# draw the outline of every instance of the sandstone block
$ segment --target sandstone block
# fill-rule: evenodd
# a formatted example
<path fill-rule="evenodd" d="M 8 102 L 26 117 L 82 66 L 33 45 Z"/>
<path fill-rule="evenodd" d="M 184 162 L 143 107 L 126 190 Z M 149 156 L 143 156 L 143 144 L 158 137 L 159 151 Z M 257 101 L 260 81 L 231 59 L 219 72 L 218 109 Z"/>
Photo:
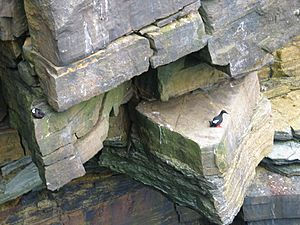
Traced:
<path fill-rule="evenodd" d="M 204 24 L 198 12 L 193 12 L 184 17 L 164 26 L 160 28 L 155 26 L 148 27 L 140 31 L 143 35 L 147 37 L 150 41 L 152 49 L 154 49 L 154 55 L 150 59 L 151 65 L 153 68 L 170 63 L 186 55 L 199 50 L 204 47 L 207 43 L 207 36 L 205 33 Z"/>
<path fill-rule="evenodd" d="M 166 0 L 141 0 L 137 1 L 131 0 L 117 0 L 109 1 L 105 0 L 87 1 L 70 1 L 62 2 L 58 0 L 50 2 L 47 1 L 25 0 L 25 8 L 34 47 L 41 53 L 41 55 L 57 66 L 65 65 L 88 56 L 93 53 L 106 47 L 109 43 L 126 34 L 131 33 L 151 24 L 159 19 L 167 17 L 179 11 L 186 6 L 199 1 L 200 0 L 184 0 L 180 1 Z"/>
<path fill-rule="evenodd" d="M 37 74 L 40 78 L 42 87 L 48 99 L 49 104 L 57 111 L 63 111 L 78 103 L 85 101 L 112 89 L 135 76 L 147 71 L 149 66 L 149 58 L 152 54 L 148 40 L 137 35 L 129 35 L 129 36 L 121 38 L 112 43 L 104 50 L 99 51 L 92 55 L 82 60 L 76 62 L 64 67 L 57 67 L 38 54 L 35 54 L 35 67 Z"/>
<path fill-rule="evenodd" d="M 288 93 L 286 95 L 280 96 L 270 99 L 272 106 L 274 122 L 275 131 L 276 131 L 280 132 L 289 136 L 293 136 L 293 134 L 295 135 L 300 129 L 300 104 L 298 98 L 299 100 L 300 94 L 300 90 L 296 90 Z"/>
<path fill-rule="evenodd" d="M 145 102 L 138 105 L 137 110 L 137 128 L 138 136 L 133 137 L 133 147 L 128 151 L 112 148 L 105 148 L 100 157 L 100 164 L 107 166 L 116 171 L 128 174 L 135 179 L 161 190 L 177 203 L 192 208 L 214 223 L 223 224 L 230 224 L 242 205 L 246 190 L 254 176 L 255 168 L 264 156 L 270 152 L 273 141 L 273 134 L 270 105 L 266 99 L 259 100 L 259 90 L 256 74 L 251 74 L 242 79 L 233 83 L 225 82 L 217 88 L 204 92 L 195 93 L 172 99 L 167 102 Z M 215 109 L 227 109 L 231 115 L 224 119 L 223 128 L 209 128 L 208 120 L 212 116 L 220 112 Z"/>

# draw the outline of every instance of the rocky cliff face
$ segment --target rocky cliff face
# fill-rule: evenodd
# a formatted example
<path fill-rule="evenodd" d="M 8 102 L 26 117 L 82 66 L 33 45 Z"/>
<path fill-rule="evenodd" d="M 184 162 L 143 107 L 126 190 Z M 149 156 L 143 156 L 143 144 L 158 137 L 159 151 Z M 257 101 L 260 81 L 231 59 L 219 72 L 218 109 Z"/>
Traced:
<path fill-rule="evenodd" d="M 26 211 L 26 204 L 19 204 L 14 208 L 7 203 L 2 212 L 16 211 L 18 216 L 12 218 L 3 212 L 1 217 L 8 225 L 23 220 L 33 223 L 59 223 L 72 224 L 78 221 L 89 224 L 139 224 L 142 219 L 134 216 L 136 212 L 151 224 L 188 224 L 192 217 L 196 218 L 191 224 L 203 223 L 230 224 L 242 206 L 247 190 L 255 175 L 255 168 L 266 155 L 265 164 L 280 171 L 287 171 L 278 167 L 278 156 L 270 150 L 290 145 L 293 152 L 299 137 L 299 114 L 296 101 L 299 95 L 298 39 L 293 38 L 300 34 L 299 19 L 300 2 L 296 0 L 286 1 L 243 1 L 187 0 L 181 1 L 163 0 L 141 1 L 90 0 L 78 1 L 39 1 L 35 0 L 15 1 L 3 0 L 0 4 L 0 85 L 1 89 L 0 104 L 0 202 L 4 203 L 32 190 L 45 188 L 51 191 L 40 191 L 57 200 L 40 200 L 51 204 L 45 208 L 58 213 L 40 218 L 28 218 L 23 216 Z M 159 213 L 158 217 L 150 215 L 146 218 L 143 211 L 125 201 L 124 210 L 119 211 L 125 215 L 132 214 L 130 218 L 109 219 L 90 209 L 97 205 L 110 216 L 113 210 L 99 204 L 123 205 L 123 201 L 96 197 L 97 202 L 85 206 L 86 211 L 73 208 L 68 211 L 52 192 L 68 185 L 72 189 L 77 183 L 67 184 L 74 179 L 85 175 L 88 163 L 95 155 L 99 164 L 127 175 L 162 192 L 178 205 L 174 205 L 157 193 L 132 181 L 124 189 L 132 196 L 130 185 L 139 186 L 143 191 L 132 199 L 142 200 L 145 193 L 150 193 L 146 200 L 150 207 L 158 203 L 150 202 L 153 194 L 155 201 L 167 204 L 166 208 L 154 209 L 153 214 Z M 224 116 L 222 128 L 209 127 L 209 121 L 223 109 L 230 113 Z M 261 88 L 270 101 L 261 95 L 257 70 L 267 64 L 260 76 L 263 80 Z M 120 176 L 116 181 L 106 181 L 114 186 L 110 196 L 116 196 L 114 183 L 123 182 Z M 293 112 L 287 117 L 282 108 L 283 103 Z M 95 187 L 103 182 L 85 176 Z M 275 51 L 289 41 L 294 41 L 285 48 Z M 94 191 L 79 185 L 78 193 L 82 190 Z M 271 114 L 271 103 L 274 111 L 274 126 Z M 275 141 L 286 141 L 291 144 L 273 142 L 275 133 Z M 38 207 L 29 212 L 34 213 L 40 211 Z"/>

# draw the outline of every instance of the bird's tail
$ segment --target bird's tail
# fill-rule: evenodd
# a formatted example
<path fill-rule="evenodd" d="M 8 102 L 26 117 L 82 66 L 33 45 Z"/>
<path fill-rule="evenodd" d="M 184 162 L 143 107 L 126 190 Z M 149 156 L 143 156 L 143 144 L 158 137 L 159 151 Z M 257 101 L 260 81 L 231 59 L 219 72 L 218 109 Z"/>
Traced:
<path fill-rule="evenodd" d="M 212 126 L 214 125 L 212 121 L 209 121 L 210 127 L 214 127 Z"/>

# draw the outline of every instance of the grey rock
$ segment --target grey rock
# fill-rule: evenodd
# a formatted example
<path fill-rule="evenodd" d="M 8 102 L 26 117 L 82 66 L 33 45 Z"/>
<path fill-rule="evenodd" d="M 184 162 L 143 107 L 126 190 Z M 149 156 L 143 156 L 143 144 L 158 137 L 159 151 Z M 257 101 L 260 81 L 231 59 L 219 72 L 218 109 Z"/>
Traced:
<path fill-rule="evenodd" d="M 2 0 L 0 3 L 0 40 L 6 41 L 9 40 L 13 40 L 16 38 L 21 36 L 27 29 L 27 22 L 24 9 L 24 3 L 23 1 L 13 0 Z"/>
<path fill-rule="evenodd" d="M 200 8 L 201 4 L 201 2 L 199 1 L 195 1 L 197 2 L 191 3 L 191 4 L 184 7 L 183 8 L 183 9 L 176 13 L 171 15 L 166 18 L 161 19 L 155 22 L 154 24 L 159 27 L 162 27 L 174 21 L 179 18 L 183 17 L 190 13 L 194 11 L 196 11 Z"/>
<path fill-rule="evenodd" d="M 9 175 L 12 171 L 17 170 L 13 176 L 12 175 L 3 183 L 2 181 L 2 193 L 0 190 L 0 204 L 16 198 L 32 190 L 41 186 L 42 185 L 42 181 L 39 175 L 38 169 L 35 165 L 28 156 L 25 160 L 21 159 L 21 162 L 13 162 L 13 165 L 6 165 L 6 168 L 1 168 L 4 173 L 4 178 Z"/>
<path fill-rule="evenodd" d="M 211 221 L 220 224 L 230 224 L 241 207 L 246 190 L 254 176 L 255 168 L 262 158 L 270 152 L 273 141 L 273 135 L 272 122 L 270 116 L 271 110 L 270 105 L 266 99 L 259 101 L 257 78 L 255 74 L 247 75 L 246 80 L 240 80 L 235 83 L 226 83 L 208 92 L 199 92 L 172 99 L 167 102 L 157 102 L 140 103 L 137 108 L 137 126 L 138 137 L 133 136 L 133 147 L 127 151 L 119 148 L 105 148 L 100 157 L 100 164 L 122 173 L 126 173 L 135 179 L 158 189 L 166 194 L 178 204 L 192 208 Z M 224 118 L 223 129 L 209 127 L 208 121 L 211 114 L 215 114 L 216 108 L 230 108 L 230 117 Z M 215 99 L 214 103 L 209 103 L 210 99 Z"/>
<path fill-rule="evenodd" d="M 103 144 L 106 146 L 115 147 L 126 147 L 128 143 L 130 124 L 129 118 L 127 110 L 123 107 L 121 105 L 119 114 L 116 116 L 110 116 L 109 121 L 109 128 L 108 135 Z"/>
<path fill-rule="evenodd" d="M 7 69 L 0 72 L 1 78 L 6 99 L 8 104 L 11 126 L 17 129 L 22 137 L 24 146 L 34 155 L 34 159 L 38 166 L 48 189 L 54 190 L 59 188 L 73 179 L 82 176 L 85 172 L 83 164 L 101 150 L 104 144 L 102 144 L 108 133 L 108 127 L 109 115 L 118 115 L 118 109 L 120 105 L 126 103 L 132 94 L 131 82 L 126 82 L 120 85 L 116 88 L 104 94 L 96 96 L 87 101 L 82 102 L 74 106 L 63 112 L 56 112 L 47 104 L 38 87 L 30 87 L 22 80 L 18 71 Z M 31 108 L 40 108 L 46 115 L 41 119 L 37 119 L 32 116 Z M 16 151 L 11 151 L 12 155 L 16 157 Z M 18 137 L 17 131 L 13 132 Z M 23 155 L 23 149 L 21 148 L 21 152 Z"/>
<path fill-rule="evenodd" d="M 88 100 L 97 95 L 99 95 L 112 89 L 135 76 L 147 71 L 149 66 L 149 58 L 152 54 L 152 50 L 151 50 L 147 39 L 134 34 L 119 39 L 112 43 L 104 50 L 102 50 L 82 60 L 64 67 L 56 67 L 36 52 L 34 58 L 35 68 L 37 73 L 40 78 L 42 87 L 48 99 L 49 104 L 57 111 L 63 111 L 80 102 Z"/>
<path fill-rule="evenodd" d="M 272 152 L 261 162 L 261 165 L 267 169 L 273 172 L 278 173 L 284 176 L 288 176 L 288 177 L 300 175 L 300 143 L 293 141 L 288 141 L 286 142 L 275 142 L 273 148 Z"/>
<path fill-rule="evenodd" d="M 73 155 L 73 156 L 65 158 L 65 159 L 58 161 L 48 166 L 44 166 L 45 172 L 45 177 L 47 189 L 54 191 L 76 178 L 83 176 L 85 174 L 85 170 L 81 161 L 80 157 L 77 155 Z"/>
<path fill-rule="evenodd" d="M 300 218 L 292 218 L 290 219 L 275 219 L 265 220 L 249 222 L 246 224 L 251 225 L 299 225 L 300 223 Z M 293 206 L 290 210 L 294 210 Z"/>
<path fill-rule="evenodd" d="M 28 165 L 28 164 L 32 163 L 32 158 L 30 156 L 26 156 L 22 158 L 21 158 L 18 160 L 12 161 L 5 165 L 6 166 L 1 167 L 1 175 L 4 177 L 6 177 L 15 170 L 23 167 Z"/>
<path fill-rule="evenodd" d="M 293 137 L 297 139 L 300 139 L 300 130 L 295 130 L 292 126 L 291 128 Z"/>
<path fill-rule="evenodd" d="M 299 203 L 300 199 L 300 185 L 299 187 L 300 180 L 300 176 L 287 177 L 279 174 L 274 173 L 265 169 L 259 166 L 256 171 L 256 175 L 252 185 L 248 188 L 246 198 L 245 196 L 244 204 L 242 209 L 244 216 L 245 221 L 255 224 L 254 221 L 257 221 L 257 224 L 270 224 L 271 220 L 273 220 L 274 224 L 279 224 L 281 225 L 280 220 L 283 219 L 282 222 L 286 221 L 290 218 L 292 223 L 295 219 L 299 220 L 299 212 L 300 208 Z M 261 220 L 265 220 L 265 223 Z"/>
<path fill-rule="evenodd" d="M 22 49 L 22 40 L 17 40 L 1 41 L 0 39 L 0 53 L 1 51 L 0 57 L 0 61 L 3 67 L 4 66 L 12 68 L 16 68 L 18 62 L 17 62 L 21 55 Z M 1 36 L 1 32 L 0 30 L 0 34 Z"/>
<path fill-rule="evenodd" d="M 272 160 L 273 160 L 275 164 L 277 162 L 281 164 L 285 162 L 288 164 L 290 163 L 288 162 L 299 161 L 300 163 L 300 143 L 293 141 L 288 141 L 286 142 L 275 142 L 272 151 L 267 157 Z"/>
<path fill-rule="evenodd" d="M 212 63 L 217 65 L 230 66 L 230 72 L 232 76 L 238 76 L 258 68 L 265 63 L 263 59 L 267 52 L 270 53 L 277 49 L 287 42 L 293 37 L 300 34 L 299 18 L 294 13 L 300 6 L 299 0 L 293 0 L 288 2 L 279 0 L 271 1 L 255 1 L 251 0 L 245 1 L 231 1 L 230 4 L 225 0 L 219 1 L 204 0 L 200 11 L 206 24 L 206 28 L 213 36 L 208 42 L 208 47 L 210 54 Z"/>
<path fill-rule="evenodd" d="M 79 59 L 81 59 L 105 47 L 111 42 L 124 35 L 140 29 L 145 26 L 152 24 L 155 20 L 167 17 L 181 10 L 182 8 L 195 2 L 199 2 L 199 0 L 184 0 L 180 1 L 166 0 L 154 0 L 140 1 L 130 0 L 115 0 L 109 1 L 105 0 L 87 1 L 66 1 L 62 2 L 58 0 L 52 1 L 25 0 L 25 8 L 34 47 L 47 59 L 55 65 L 59 66 L 66 65 Z"/>
<path fill-rule="evenodd" d="M 264 158 L 261 162 L 260 165 L 270 171 L 276 173 L 280 174 L 283 176 L 291 177 L 294 176 L 299 176 L 300 174 L 300 168 L 299 161 L 294 161 L 286 162 L 280 163 L 282 162 L 275 162 L 272 160 L 268 158 Z"/>
<path fill-rule="evenodd" d="M 288 141 L 293 139 L 293 135 L 291 130 L 289 131 L 277 131 L 275 130 L 274 136 L 274 140 L 277 141 Z"/>
<path fill-rule="evenodd" d="M 21 79 L 29 86 L 39 86 L 39 83 L 38 78 L 35 73 L 33 69 L 29 64 L 28 62 L 23 60 L 18 65 L 18 69 Z"/>
<path fill-rule="evenodd" d="M 150 59 L 151 65 L 153 68 L 170 63 L 186 55 L 199 50 L 204 47 L 207 43 L 208 36 L 205 33 L 204 24 L 198 12 L 192 12 L 185 17 L 171 23 L 165 26 L 160 28 L 155 26 L 148 27 L 140 31 L 143 35 L 149 39 L 151 44 L 151 48 L 154 49 L 154 55 Z"/>

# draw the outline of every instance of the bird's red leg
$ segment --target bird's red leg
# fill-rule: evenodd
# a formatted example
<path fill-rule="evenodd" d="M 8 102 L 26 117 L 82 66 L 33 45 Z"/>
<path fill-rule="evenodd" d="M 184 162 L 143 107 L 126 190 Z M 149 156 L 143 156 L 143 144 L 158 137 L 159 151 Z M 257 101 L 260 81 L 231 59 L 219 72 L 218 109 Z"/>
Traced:
<path fill-rule="evenodd" d="M 218 125 L 215 127 L 222 128 L 222 126 L 220 125 Z"/>

